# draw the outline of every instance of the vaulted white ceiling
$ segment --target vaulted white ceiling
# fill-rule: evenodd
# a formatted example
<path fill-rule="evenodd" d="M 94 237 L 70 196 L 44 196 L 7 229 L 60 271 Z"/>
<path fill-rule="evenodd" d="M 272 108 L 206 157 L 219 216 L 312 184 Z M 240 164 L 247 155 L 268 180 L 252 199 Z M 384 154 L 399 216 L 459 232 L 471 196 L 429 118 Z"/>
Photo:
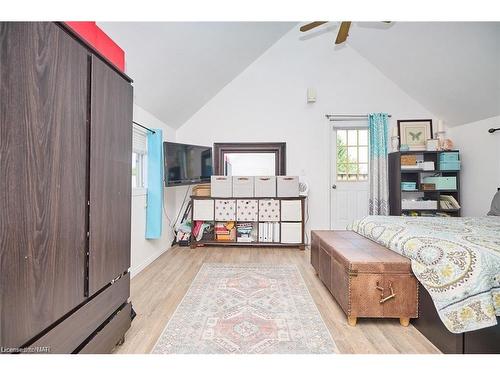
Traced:
<path fill-rule="evenodd" d="M 471 122 L 500 115 L 500 23 L 472 22 L 395 22 L 390 25 L 379 23 L 353 23 L 348 41 L 349 45 L 355 49 L 401 88 L 431 112 L 452 126 Z"/>
<path fill-rule="evenodd" d="M 468 22 L 395 22 L 388 24 L 377 22 L 353 22 L 347 43 L 402 89 L 432 113 L 452 126 L 500 115 L 500 23 Z M 99 23 L 100 27 L 126 51 L 126 71 L 135 81 L 135 102 L 169 125 L 178 128 L 188 119 L 296 24 L 292 22 L 166 22 L 159 23 L 122 22 L 118 23 Z M 305 40 L 324 33 L 332 33 L 332 49 L 343 48 L 333 44 L 339 23 L 331 22 L 301 37 Z"/>
<path fill-rule="evenodd" d="M 282 36 L 294 26 L 296 22 L 111 22 L 101 22 L 97 24 L 126 52 L 126 71 L 134 80 L 134 101 L 139 105 L 167 124 L 175 128 L 180 126 L 228 83 L 247 67 Z"/>

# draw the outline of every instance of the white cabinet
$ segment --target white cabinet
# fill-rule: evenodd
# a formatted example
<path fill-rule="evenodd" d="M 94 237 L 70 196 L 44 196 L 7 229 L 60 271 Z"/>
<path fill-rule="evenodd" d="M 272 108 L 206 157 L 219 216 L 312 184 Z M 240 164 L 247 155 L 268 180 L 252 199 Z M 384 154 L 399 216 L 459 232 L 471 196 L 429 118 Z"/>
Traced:
<path fill-rule="evenodd" d="M 200 239 L 192 238 L 191 247 L 194 248 L 200 244 L 220 246 L 221 242 L 244 246 L 251 242 L 253 246 L 262 246 L 271 245 L 276 246 L 305 248 L 304 237 L 304 197 L 270 198 L 212 198 L 192 196 L 191 201 L 193 221 L 203 221 L 211 226 L 208 230 L 219 231 L 221 238 L 206 236 Z M 223 236 L 227 230 L 236 232 L 235 236 L 227 239 Z M 224 226 L 220 226 L 222 222 Z"/>

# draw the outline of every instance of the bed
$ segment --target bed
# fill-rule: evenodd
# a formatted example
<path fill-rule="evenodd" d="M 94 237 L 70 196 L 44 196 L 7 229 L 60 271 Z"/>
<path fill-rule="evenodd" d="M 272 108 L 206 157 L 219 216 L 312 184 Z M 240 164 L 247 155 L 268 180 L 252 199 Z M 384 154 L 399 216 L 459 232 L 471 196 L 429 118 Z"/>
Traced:
<path fill-rule="evenodd" d="M 351 224 L 349 229 L 386 247 L 410 259 L 412 264 L 412 270 L 422 286 L 420 317 L 414 325 L 432 341 L 445 341 L 443 345 L 448 352 L 468 352 L 466 349 L 468 337 L 476 337 L 479 331 L 484 333 L 477 341 L 485 343 L 484 337 L 490 335 L 496 350 L 500 351 L 500 328 L 498 324 L 500 313 L 500 217 L 464 218 L 368 216 Z M 431 340 L 430 334 L 437 337 Z"/>

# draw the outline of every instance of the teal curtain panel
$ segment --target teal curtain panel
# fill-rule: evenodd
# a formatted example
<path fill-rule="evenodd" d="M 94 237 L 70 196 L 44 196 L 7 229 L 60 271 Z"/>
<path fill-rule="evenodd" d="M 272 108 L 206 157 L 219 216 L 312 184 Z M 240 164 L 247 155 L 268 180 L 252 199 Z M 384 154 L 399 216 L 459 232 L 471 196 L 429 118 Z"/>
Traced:
<path fill-rule="evenodd" d="M 162 220 L 163 194 L 163 144 L 162 130 L 158 129 L 154 129 L 155 133 L 148 132 L 147 139 L 148 154 L 147 167 L 147 198 L 146 221 L 146 230 L 145 239 L 157 239 L 161 237 L 162 229 Z"/>
<path fill-rule="evenodd" d="M 370 113 L 369 118 L 370 157 L 370 169 L 369 215 L 389 215 L 389 210 L 388 199 L 389 195 L 388 188 L 388 113 Z"/>

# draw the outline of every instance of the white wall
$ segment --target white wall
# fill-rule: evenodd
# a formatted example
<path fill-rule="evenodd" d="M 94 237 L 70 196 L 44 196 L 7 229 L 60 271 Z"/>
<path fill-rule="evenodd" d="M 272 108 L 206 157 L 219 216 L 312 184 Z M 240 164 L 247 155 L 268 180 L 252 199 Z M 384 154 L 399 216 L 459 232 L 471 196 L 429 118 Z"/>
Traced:
<path fill-rule="evenodd" d="M 145 240 L 146 210 L 146 191 L 133 191 L 132 201 L 131 246 L 131 267 L 130 271 L 132 277 L 142 270 L 164 252 L 169 249 L 173 238 L 173 234 L 169 227 L 169 222 L 166 215 L 171 218 L 174 216 L 176 204 L 174 195 L 165 188 L 163 216 L 163 223 L 162 238 L 155 240 Z M 175 141 L 175 130 L 162 122 L 145 110 L 134 104 L 133 117 L 135 121 L 149 128 L 158 128 L 163 130 L 163 136 L 164 140 Z"/>
<path fill-rule="evenodd" d="M 460 150 L 462 163 L 461 182 L 462 195 L 461 198 L 463 211 L 462 216 L 484 216 L 489 210 L 492 198 L 500 184 L 500 133 L 489 134 L 487 130 L 493 127 L 495 128 L 500 127 L 500 116 L 487 119 L 463 125 L 449 128 L 447 135 L 454 143 L 454 147 Z"/>
<path fill-rule="evenodd" d="M 396 119 L 433 118 L 430 113 L 406 94 L 349 46 L 334 47 L 334 33 L 318 34 L 307 39 L 295 27 L 230 83 L 180 128 L 176 132 L 177 141 L 211 146 L 212 142 L 287 142 L 287 173 L 291 175 L 305 175 L 310 185 L 309 200 L 310 219 L 308 225 L 309 229 L 329 229 L 330 161 L 330 124 L 325 118 L 326 113 L 346 114 L 350 113 L 387 112 L 392 114 L 391 125 L 396 124 Z M 306 104 L 306 90 L 309 86 L 317 89 L 317 103 Z"/>

